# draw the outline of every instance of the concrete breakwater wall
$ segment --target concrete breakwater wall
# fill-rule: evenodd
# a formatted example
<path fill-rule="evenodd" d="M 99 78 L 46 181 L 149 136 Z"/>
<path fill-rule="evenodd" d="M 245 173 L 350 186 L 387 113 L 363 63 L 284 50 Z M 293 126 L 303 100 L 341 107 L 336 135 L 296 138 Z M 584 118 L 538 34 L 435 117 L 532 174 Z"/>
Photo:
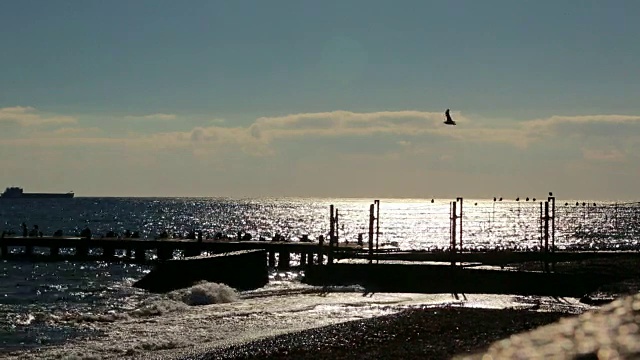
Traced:
<path fill-rule="evenodd" d="M 590 273 L 582 274 L 570 274 L 482 269 L 471 269 L 445 265 L 399 264 L 335 264 L 328 266 L 310 266 L 306 268 L 304 282 L 313 285 L 362 285 L 367 291 L 374 292 L 457 293 L 482 293 L 580 297 L 595 290 L 601 285 L 619 280 L 613 276 Z"/>
<path fill-rule="evenodd" d="M 268 280 L 267 254 L 265 250 L 248 250 L 207 256 L 198 256 L 181 259 L 169 260 L 157 263 L 154 269 L 133 285 L 152 292 L 161 293 L 191 286 L 200 281 L 222 283 L 239 290 L 247 290 L 259 288 L 267 284 Z"/>

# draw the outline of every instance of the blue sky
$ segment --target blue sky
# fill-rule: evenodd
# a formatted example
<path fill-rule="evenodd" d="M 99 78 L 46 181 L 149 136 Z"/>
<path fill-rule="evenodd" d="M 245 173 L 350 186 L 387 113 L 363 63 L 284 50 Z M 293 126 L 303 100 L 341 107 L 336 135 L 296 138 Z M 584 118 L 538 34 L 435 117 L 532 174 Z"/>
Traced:
<path fill-rule="evenodd" d="M 560 197 L 618 199 L 638 198 L 636 184 L 640 171 L 640 72 L 638 68 L 640 23 L 635 19 L 640 9 L 637 1 L 242 1 L 19 1 L 4 1 L 0 6 L 0 164 L 0 184 L 23 186 L 29 190 L 74 190 L 81 196 L 255 196 L 478 197 L 538 195 L 554 190 Z M 445 128 L 440 122 L 445 108 L 451 108 L 459 126 Z"/>

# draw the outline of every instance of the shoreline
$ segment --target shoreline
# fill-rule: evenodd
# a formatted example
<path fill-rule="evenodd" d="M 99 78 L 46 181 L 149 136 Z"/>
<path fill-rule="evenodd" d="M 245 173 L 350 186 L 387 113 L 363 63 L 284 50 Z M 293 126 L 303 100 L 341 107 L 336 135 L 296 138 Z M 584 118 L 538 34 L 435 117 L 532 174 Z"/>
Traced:
<path fill-rule="evenodd" d="M 560 312 L 541 312 L 517 309 L 488 309 L 447 306 L 405 310 L 395 314 L 343 323 L 281 335 L 254 341 L 244 344 L 201 351 L 196 350 L 172 359 L 177 360 L 199 360 L 220 359 L 224 360 L 259 359 L 447 359 L 457 355 L 472 354 L 485 349 L 495 341 L 554 322 L 562 318 L 576 315 Z"/>
<path fill-rule="evenodd" d="M 281 335 L 223 348 L 195 350 L 188 354 L 170 358 L 176 360 L 199 360 L 220 359 L 224 360 L 261 359 L 405 359 L 448 359 L 482 353 L 497 341 L 556 322 L 563 318 L 576 318 L 579 314 L 559 311 L 542 312 L 529 309 L 498 309 L 470 308 L 451 305 L 443 307 L 428 307 L 406 310 L 390 315 L 348 322 Z M 604 298 L 605 302 L 639 292 L 640 288 L 640 259 L 636 254 L 625 258 L 616 260 L 601 258 L 553 264 L 554 270 L 560 273 L 602 273 L 623 277 L 624 281 L 606 284 L 584 297 Z M 517 264 L 513 267 L 520 270 L 541 271 L 544 265 L 538 262 Z"/>

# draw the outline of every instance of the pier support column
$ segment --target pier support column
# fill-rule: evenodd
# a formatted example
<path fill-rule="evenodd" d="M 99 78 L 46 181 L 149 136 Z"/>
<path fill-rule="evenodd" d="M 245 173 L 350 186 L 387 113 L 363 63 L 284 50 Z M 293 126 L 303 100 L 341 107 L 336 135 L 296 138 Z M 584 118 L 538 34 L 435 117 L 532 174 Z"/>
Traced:
<path fill-rule="evenodd" d="M 75 256 L 75 257 L 83 259 L 87 258 L 89 253 L 89 247 L 85 244 L 83 244 L 76 247 Z"/>
<path fill-rule="evenodd" d="M 279 253 L 278 269 L 282 270 L 286 270 L 290 269 L 290 253 L 285 251 Z"/>
<path fill-rule="evenodd" d="M 184 250 L 184 257 L 189 257 L 200 256 L 201 254 L 201 250 L 199 246 L 197 248 L 195 247 L 189 247 Z"/>
<path fill-rule="evenodd" d="M 58 257 L 59 256 L 59 252 L 60 248 L 56 246 L 54 247 L 50 247 L 50 256 L 54 257 Z"/>
<path fill-rule="evenodd" d="M 143 248 L 136 248 L 135 251 L 135 258 L 136 262 L 141 263 L 147 262 L 146 261 L 146 250 Z"/>
<path fill-rule="evenodd" d="M 269 251 L 268 260 L 268 267 L 273 268 L 277 267 L 276 266 L 276 263 L 275 252 L 271 251 Z"/>
<path fill-rule="evenodd" d="M 308 252 L 310 253 L 307 253 L 307 264 L 312 265 L 314 264 L 314 254 L 312 252 Z"/>
<path fill-rule="evenodd" d="M 33 254 L 33 246 L 31 245 L 26 245 L 25 248 L 24 255 L 28 257 L 31 257 Z"/>
<path fill-rule="evenodd" d="M 158 259 L 163 260 L 169 260 L 173 258 L 173 249 L 171 248 L 158 248 L 157 251 L 157 255 Z"/>
<path fill-rule="evenodd" d="M 307 254 L 305 253 L 301 253 L 300 256 L 300 266 L 306 266 L 307 262 Z"/>
<path fill-rule="evenodd" d="M 323 249 L 324 243 L 324 237 L 325 236 L 321 235 L 319 237 L 319 242 L 318 261 L 318 265 L 323 265 L 324 259 L 324 247 Z"/>
<path fill-rule="evenodd" d="M 104 247 L 102 257 L 106 260 L 113 260 L 115 257 L 115 248 L 111 247 Z"/>
<path fill-rule="evenodd" d="M 8 247 L 7 245 L 2 242 L 2 238 L 4 238 L 5 234 L 4 230 L 2 233 L 2 237 L 0 237 L 0 258 L 6 258 L 9 256 Z"/>

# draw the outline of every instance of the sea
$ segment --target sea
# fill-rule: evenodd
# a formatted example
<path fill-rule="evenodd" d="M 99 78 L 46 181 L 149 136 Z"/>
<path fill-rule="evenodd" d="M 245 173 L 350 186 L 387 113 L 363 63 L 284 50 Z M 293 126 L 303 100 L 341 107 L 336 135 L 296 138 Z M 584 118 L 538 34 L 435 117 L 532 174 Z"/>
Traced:
<path fill-rule="evenodd" d="M 405 309 L 450 306 L 493 308 L 535 308 L 541 311 L 583 312 L 591 307 L 572 298 L 564 299 L 529 296 L 474 294 L 369 293 L 359 286 L 321 288 L 303 284 L 304 270 L 270 271 L 268 286 L 250 291 L 239 291 L 222 284 L 203 282 L 165 294 L 154 294 L 132 287 L 133 283 L 151 270 L 152 266 L 97 261 L 85 262 L 30 262 L 1 259 L 0 264 L 0 359 L 112 359 L 181 358 L 187 354 L 311 328 L 396 313 Z M 48 236 L 59 230 L 65 235 L 76 235 L 87 226 L 96 238 L 111 232 L 118 234 L 137 231 L 143 239 L 152 239 L 165 231 L 173 237 L 184 237 L 192 231 L 202 231 L 205 238 L 218 233 L 231 237 L 241 233 L 270 240 L 277 234 L 290 241 L 299 241 L 304 235 L 315 241 L 320 235 L 327 236 L 330 228 L 330 206 L 338 212 L 339 242 L 356 242 L 361 233 L 367 240 L 371 208 L 379 226 L 378 246 L 403 250 L 445 250 L 451 245 L 452 217 L 455 222 L 456 246 L 467 252 L 505 249 L 539 251 L 544 244 L 546 215 L 550 245 L 560 250 L 638 250 L 640 243 L 640 203 L 545 199 L 361 199 L 339 198 L 119 198 L 77 197 L 72 199 L 0 199 L 0 231 L 17 235 L 22 233 L 22 222 Z M 10 248 L 10 252 L 20 252 L 20 248 Z"/>

